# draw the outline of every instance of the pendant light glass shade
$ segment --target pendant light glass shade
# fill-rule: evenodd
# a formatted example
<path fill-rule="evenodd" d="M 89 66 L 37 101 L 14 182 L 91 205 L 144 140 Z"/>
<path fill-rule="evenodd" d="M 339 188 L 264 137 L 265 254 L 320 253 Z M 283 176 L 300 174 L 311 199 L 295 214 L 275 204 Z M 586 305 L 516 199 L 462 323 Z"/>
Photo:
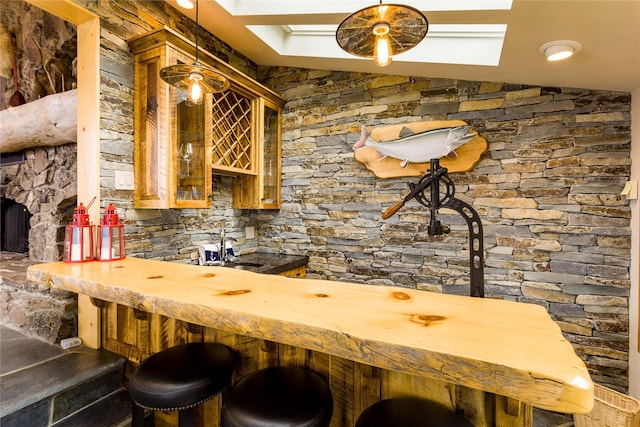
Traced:
<path fill-rule="evenodd" d="M 366 58 L 373 58 L 376 65 L 385 66 L 391 62 L 393 56 L 406 51 L 414 47 L 422 41 L 428 32 L 428 21 L 422 12 L 410 6 L 380 3 L 360 10 L 347 17 L 339 26 L 336 33 L 336 39 L 339 46 L 350 54 Z"/>
<path fill-rule="evenodd" d="M 196 0 L 195 5 L 196 10 L 195 57 L 195 61 L 193 65 L 185 64 L 178 64 L 165 67 L 160 70 L 160 77 L 169 84 L 187 92 L 187 105 L 197 105 L 203 102 L 205 93 L 215 93 L 227 90 L 230 84 L 224 75 L 214 70 L 201 65 L 198 61 L 198 36 L 199 28 L 198 15 L 199 9 L 198 4 L 198 0 Z"/>
<path fill-rule="evenodd" d="M 177 88 L 187 92 L 187 102 L 196 105 L 201 103 L 205 93 L 215 93 L 225 91 L 229 86 L 229 82 L 224 76 L 215 71 L 202 66 L 197 62 L 192 65 L 184 64 L 179 64 L 166 67 L 160 70 L 160 77 L 166 82 Z"/>

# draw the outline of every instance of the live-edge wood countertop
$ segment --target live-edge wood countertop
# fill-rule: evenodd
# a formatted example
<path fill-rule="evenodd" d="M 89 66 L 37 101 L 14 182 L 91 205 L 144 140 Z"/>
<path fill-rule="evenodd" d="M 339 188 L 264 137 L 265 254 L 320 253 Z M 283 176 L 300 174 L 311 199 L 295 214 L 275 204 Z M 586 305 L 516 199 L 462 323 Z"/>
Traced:
<path fill-rule="evenodd" d="M 593 406 L 593 383 L 584 364 L 542 306 L 494 299 L 448 295 L 409 289 L 331 281 L 289 278 L 221 267 L 205 267 L 133 258 L 119 261 L 71 264 L 62 262 L 34 265 L 28 269 L 27 279 L 34 282 L 197 324 L 322 352 L 383 368 L 430 377 L 513 398 L 543 409 L 568 413 L 586 413 Z"/>

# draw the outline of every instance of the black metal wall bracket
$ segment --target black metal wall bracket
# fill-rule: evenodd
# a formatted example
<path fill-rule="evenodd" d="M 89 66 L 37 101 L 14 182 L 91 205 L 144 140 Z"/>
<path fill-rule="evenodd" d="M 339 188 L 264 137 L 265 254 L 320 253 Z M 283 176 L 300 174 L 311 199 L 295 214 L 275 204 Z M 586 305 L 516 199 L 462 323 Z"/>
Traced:
<path fill-rule="evenodd" d="M 423 176 L 417 184 L 411 183 L 409 185 L 411 191 L 402 202 L 398 202 L 383 213 L 382 218 L 386 219 L 392 216 L 409 200 L 414 199 L 424 206 L 430 209 L 430 221 L 428 227 L 429 236 L 441 235 L 449 232 L 449 227 L 443 226 L 437 218 L 439 208 L 448 208 L 456 211 L 465 219 L 469 230 L 470 278 L 470 296 L 475 297 L 484 297 L 484 264 L 483 231 L 482 224 L 479 216 L 473 207 L 464 201 L 455 198 L 455 186 L 448 174 L 448 170 L 440 165 L 438 159 L 431 159 L 429 173 Z M 440 188 L 443 183 L 445 188 Z"/>

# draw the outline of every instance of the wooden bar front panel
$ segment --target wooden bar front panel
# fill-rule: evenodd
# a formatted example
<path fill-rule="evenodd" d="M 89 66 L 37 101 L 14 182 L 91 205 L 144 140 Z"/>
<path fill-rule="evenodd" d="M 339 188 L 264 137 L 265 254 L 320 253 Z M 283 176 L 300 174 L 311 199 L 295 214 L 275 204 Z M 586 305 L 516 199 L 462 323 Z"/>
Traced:
<path fill-rule="evenodd" d="M 379 368 L 320 352 L 231 333 L 188 323 L 156 314 L 135 312 L 131 307 L 108 303 L 102 311 L 103 337 L 103 348 L 124 356 L 129 360 L 125 372 L 127 382 L 132 372 L 143 359 L 158 351 L 185 342 L 209 341 L 222 343 L 234 349 L 238 358 L 233 381 L 258 369 L 276 365 L 303 366 L 318 372 L 328 379 L 334 397 L 334 413 L 330 427 L 352 427 L 361 412 L 376 401 L 387 398 L 411 395 L 423 397 L 440 403 L 452 409 L 459 408 L 475 427 L 501 426 L 508 427 L 530 427 L 532 407 L 516 400 L 437 380 Z M 218 419 L 222 402 L 219 396 L 201 406 L 198 413 L 199 425 L 207 425 L 202 420 Z M 155 413 L 156 426 L 177 426 L 177 412 Z"/>

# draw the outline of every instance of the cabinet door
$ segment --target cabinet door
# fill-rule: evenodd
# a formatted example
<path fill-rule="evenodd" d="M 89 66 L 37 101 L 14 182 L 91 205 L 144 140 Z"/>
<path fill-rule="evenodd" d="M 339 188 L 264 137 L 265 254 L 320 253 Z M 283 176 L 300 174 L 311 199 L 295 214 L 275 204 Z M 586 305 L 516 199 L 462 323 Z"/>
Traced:
<path fill-rule="evenodd" d="M 211 186 L 211 164 L 210 155 L 211 127 L 206 125 L 206 117 L 210 117 L 211 104 L 209 95 L 202 104 L 190 106 L 185 101 L 180 99 L 182 94 L 178 94 L 175 109 L 176 130 L 175 135 L 176 140 L 174 156 L 175 164 L 173 171 L 176 184 L 174 198 L 176 207 L 208 207 L 210 203 L 209 193 Z"/>
<path fill-rule="evenodd" d="M 263 116 L 262 167 L 262 198 L 261 203 L 262 207 L 267 209 L 280 207 L 281 161 L 281 146 L 280 142 L 281 128 L 281 124 L 279 108 L 273 104 L 265 101 L 262 112 Z"/>
<path fill-rule="evenodd" d="M 211 127 L 206 125 L 211 115 L 211 99 L 210 94 L 201 105 L 186 106 L 186 93 L 166 83 L 158 75 L 162 68 L 169 65 L 192 63 L 194 59 L 172 48 L 158 47 L 136 55 L 135 72 L 136 90 L 134 104 L 134 121 L 136 125 L 134 136 L 134 168 L 135 174 L 134 207 L 139 208 L 208 208 L 212 204 L 209 195 L 211 184 Z"/>
<path fill-rule="evenodd" d="M 166 109 L 168 92 L 167 85 L 163 83 L 159 76 L 159 71 L 167 61 L 165 49 L 156 48 L 135 56 L 135 79 L 134 116 L 135 129 L 134 134 L 134 171 L 135 175 L 134 198 L 134 207 L 139 208 L 159 208 L 168 207 L 170 191 L 166 173 L 167 169 L 167 151 L 169 147 L 169 124 L 166 118 Z"/>

